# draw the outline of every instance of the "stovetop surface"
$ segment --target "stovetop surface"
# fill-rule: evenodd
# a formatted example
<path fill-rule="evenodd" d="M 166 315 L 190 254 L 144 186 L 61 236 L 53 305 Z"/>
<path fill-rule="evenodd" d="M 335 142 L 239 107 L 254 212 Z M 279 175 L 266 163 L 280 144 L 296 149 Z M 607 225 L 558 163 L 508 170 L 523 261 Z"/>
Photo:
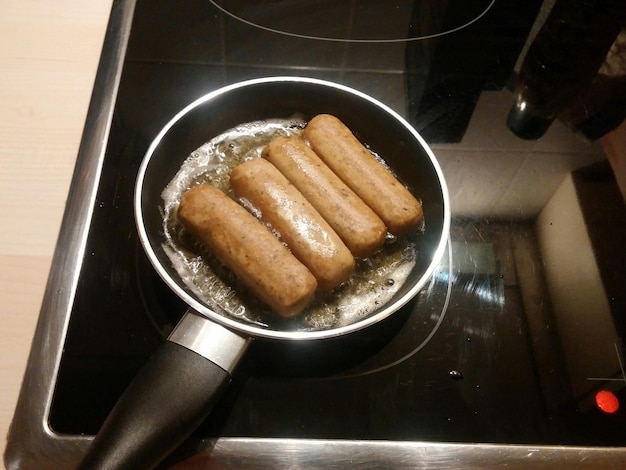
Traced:
<path fill-rule="evenodd" d="M 540 141 L 522 141 L 508 132 L 504 123 L 513 99 L 507 85 L 542 2 L 482 1 L 415 2 L 355 1 L 138 1 L 86 246 L 49 417 L 49 426 L 59 434 L 94 435 L 120 394 L 184 313 L 185 306 L 154 273 L 138 242 L 132 211 L 132 195 L 139 163 L 156 133 L 179 109 L 208 91 L 248 78 L 275 75 L 297 75 L 328 79 L 362 90 L 394 108 L 421 132 L 439 159 L 450 190 L 453 219 L 447 251 L 434 276 L 414 301 L 382 324 L 345 338 L 314 343 L 255 341 L 235 374 L 229 391 L 195 436 L 269 437 L 622 446 L 626 443 L 626 379 L 623 366 L 624 265 L 623 260 L 624 207 L 598 145 L 585 142 L 557 121 Z M 607 408 L 614 400 L 623 405 L 617 411 Z"/>

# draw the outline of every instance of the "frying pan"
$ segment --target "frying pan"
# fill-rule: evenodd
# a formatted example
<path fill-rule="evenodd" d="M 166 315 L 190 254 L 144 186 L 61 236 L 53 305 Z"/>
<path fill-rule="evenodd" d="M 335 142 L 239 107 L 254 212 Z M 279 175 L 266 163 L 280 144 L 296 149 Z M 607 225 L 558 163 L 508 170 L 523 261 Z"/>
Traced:
<path fill-rule="evenodd" d="M 416 295 L 429 279 L 442 257 L 449 231 L 450 215 L 447 189 L 437 160 L 423 139 L 402 117 L 385 105 L 361 92 L 332 82 L 300 77 L 273 77 L 247 81 L 224 87 L 198 99 L 177 113 L 160 132 L 150 146 L 139 168 L 135 194 L 135 213 L 139 238 L 152 265 L 168 286 L 189 305 L 188 310 L 167 340 L 129 386 L 105 421 L 79 468 L 90 469 L 154 468 L 202 423 L 229 382 L 231 375 L 251 340 L 257 337 L 283 341 L 321 340 L 349 334 L 376 324 L 391 315 Z M 351 323 L 319 330 L 292 330 L 283 326 L 270 327 L 244 321 L 213 308 L 185 284 L 166 253 L 163 226 L 162 193 L 190 153 L 212 138 L 243 123 L 276 118 L 287 118 L 297 113 L 307 119 L 322 112 L 338 116 L 361 140 L 377 151 L 405 185 L 422 201 L 425 224 L 423 232 L 416 237 L 417 260 L 406 280 L 388 301 L 366 316 Z"/>

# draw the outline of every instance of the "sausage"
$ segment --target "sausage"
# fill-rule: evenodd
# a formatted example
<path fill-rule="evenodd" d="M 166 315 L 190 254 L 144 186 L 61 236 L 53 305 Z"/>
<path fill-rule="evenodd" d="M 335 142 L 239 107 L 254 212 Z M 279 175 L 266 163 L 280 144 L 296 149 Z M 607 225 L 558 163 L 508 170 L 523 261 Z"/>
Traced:
<path fill-rule="evenodd" d="M 306 266 L 317 279 L 319 290 L 330 291 L 349 278 L 355 267 L 355 261 L 350 251 L 335 232 L 302 194 L 289 182 L 285 176 L 268 161 L 257 158 L 236 166 L 231 173 L 230 180 L 235 196 L 251 204 L 260 215 L 261 220 L 275 230 L 297 258 Z"/>
<path fill-rule="evenodd" d="M 262 156 L 276 166 L 281 172 L 310 202 L 336 232 L 356 258 L 366 258 L 383 246 L 386 234 L 386 227 L 382 220 L 311 150 L 300 137 L 277 137 L 263 149 Z"/>
<path fill-rule="evenodd" d="M 320 114 L 311 119 L 303 131 L 303 137 L 324 162 L 357 194 L 364 200 L 385 223 L 390 233 L 399 236 L 406 234 L 420 225 L 423 219 L 423 214 L 420 202 L 373 156 L 338 118 L 327 114 Z"/>
<path fill-rule="evenodd" d="M 245 209 L 219 189 L 209 184 L 202 184 L 187 190 L 182 196 L 177 214 L 180 221 L 188 232 L 198 241 L 203 244 L 227 267 L 236 274 L 247 287 L 274 312 L 285 317 L 296 317 L 313 298 L 318 285 L 316 279 L 305 266 L 258 220 Z"/>

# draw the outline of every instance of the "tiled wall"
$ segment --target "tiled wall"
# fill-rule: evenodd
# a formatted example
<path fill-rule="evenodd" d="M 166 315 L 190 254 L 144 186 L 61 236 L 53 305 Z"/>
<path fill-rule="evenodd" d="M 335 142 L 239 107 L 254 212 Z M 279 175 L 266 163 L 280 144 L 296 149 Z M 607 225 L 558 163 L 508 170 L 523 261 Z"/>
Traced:
<path fill-rule="evenodd" d="M 605 158 L 600 143 L 589 144 L 575 135 L 560 122 L 556 121 L 544 137 L 536 141 L 528 141 L 517 138 L 506 128 L 505 120 L 513 99 L 508 90 L 484 92 L 478 102 L 463 141 L 457 144 L 435 144 L 433 149 L 441 164 L 450 190 L 453 210 L 456 214 L 467 216 L 488 216 L 510 219 L 534 218 L 546 204 L 569 172 Z"/>

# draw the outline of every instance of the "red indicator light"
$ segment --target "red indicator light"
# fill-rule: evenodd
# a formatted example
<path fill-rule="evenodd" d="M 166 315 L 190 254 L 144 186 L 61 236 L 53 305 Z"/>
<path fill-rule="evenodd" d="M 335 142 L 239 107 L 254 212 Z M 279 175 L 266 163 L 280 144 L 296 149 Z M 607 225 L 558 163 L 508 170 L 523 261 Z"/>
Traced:
<path fill-rule="evenodd" d="M 604 412 L 610 414 L 617 412 L 619 408 L 619 402 L 615 394 L 610 391 L 603 390 L 596 393 L 595 398 L 596 403 L 599 409 Z"/>

